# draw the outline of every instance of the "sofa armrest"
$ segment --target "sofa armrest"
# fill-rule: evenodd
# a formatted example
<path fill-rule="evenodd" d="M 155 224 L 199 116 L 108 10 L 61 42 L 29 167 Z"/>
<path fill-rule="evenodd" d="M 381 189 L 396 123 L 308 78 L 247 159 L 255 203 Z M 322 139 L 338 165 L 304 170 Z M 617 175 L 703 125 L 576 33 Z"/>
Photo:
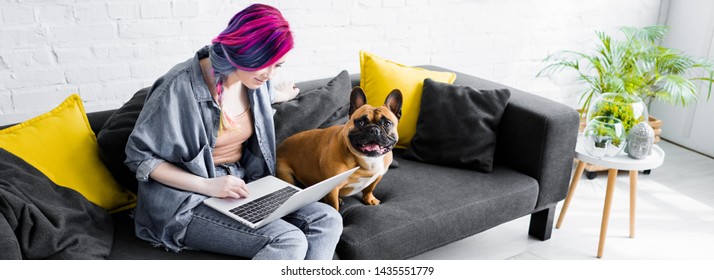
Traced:
<path fill-rule="evenodd" d="M 536 206 L 536 210 L 542 209 L 563 199 L 567 195 L 578 132 L 579 122 L 578 114 L 574 109 L 553 101 L 528 93 L 517 90 L 512 90 L 511 98 L 499 125 L 497 148 L 495 160 L 509 166 L 534 178 L 538 181 L 540 190 Z"/>
<path fill-rule="evenodd" d="M 508 88 L 512 93 L 498 128 L 497 145 L 494 161 L 498 164 L 503 164 L 532 177 L 538 181 L 540 189 L 536 206 L 534 211 L 542 210 L 565 198 L 567 192 L 570 179 L 579 123 L 578 113 L 573 109 L 560 103 L 514 88 L 478 78 L 467 74 L 456 72 L 457 78 L 454 84 L 468 85 L 478 89 L 489 89 Z M 419 66 L 428 69 L 442 71 L 452 71 L 444 68 L 432 66 Z"/>

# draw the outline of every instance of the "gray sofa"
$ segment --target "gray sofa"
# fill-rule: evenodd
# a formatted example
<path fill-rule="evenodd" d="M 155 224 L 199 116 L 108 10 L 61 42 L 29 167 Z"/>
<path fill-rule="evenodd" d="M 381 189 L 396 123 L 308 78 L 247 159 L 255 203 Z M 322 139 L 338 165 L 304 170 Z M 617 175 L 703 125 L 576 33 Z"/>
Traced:
<path fill-rule="evenodd" d="M 497 142 L 492 173 L 486 173 L 459 168 L 431 164 L 403 158 L 403 150 L 394 150 L 397 168 L 391 168 L 375 190 L 375 196 L 383 202 L 377 206 L 365 206 L 355 197 L 346 198 L 340 212 L 343 216 L 344 230 L 336 251 L 337 259 L 406 259 L 527 215 L 531 215 L 528 233 L 539 240 L 550 239 L 556 204 L 565 198 L 570 177 L 578 127 L 578 114 L 573 109 L 542 97 L 465 74 L 457 72 L 455 84 L 468 85 L 478 89 L 490 89 L 509 88 L 511 95 L 498 127 Z M 113 243 L 109 259 L 233 259 L 234 257 L 197 251 L 167 252 L 135 237 L 131 210 L 112 214 L 114 230 Z M 92 129 L 98 134 L 115 110 L 88 113 Z M 297 83 L 302 93 L 325 85 L 330 78 Z M 121 184 L 131 183 L 132 176 L 119 177 L 114 173 Z M 351 74 L 350 79 L 353 86 L 359 85 L 359 74 Z M 433 70 L 448 70 L 433 66 L 421 66 Z M 345 116 L 338 116 L 333 121 L 346 121 Z M 109 169 L 120 168 L 107 163 Z"/>

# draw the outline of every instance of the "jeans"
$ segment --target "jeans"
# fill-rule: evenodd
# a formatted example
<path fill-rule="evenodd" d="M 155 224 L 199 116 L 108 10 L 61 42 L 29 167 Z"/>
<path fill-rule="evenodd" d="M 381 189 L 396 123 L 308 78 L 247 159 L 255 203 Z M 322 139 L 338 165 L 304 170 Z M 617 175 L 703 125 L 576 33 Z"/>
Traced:
<path fill-rule="evenodd" d="M 335 209 L 328 205 L 320 202 L 315 202 L 282 218 L 257 229 L 250 228 L 203 204 L 193 209 L 193 219 L 188 225 L 184 241 L 185 245 L 192 248 L 224 254 L 257 259 L 289 259 L 293 260 L 312 259 L 318 259 L 327 260 L 332 259 L 337 243 L 342 232 L 342 217 Z"/>
<path fill-rule="evenodd" d="M 256 229 L 251 228 L 204 204 L 199 205 L 192 209 L 192 217 L 187 226 L 183 242 L 186 247 L 229 255 L 259 259 L 277 259 L 300 260 L 306 259 L 325 260 L 332 259 L 337 244 L 343 228 L 342 217 L 332 206 L 319 202 L 314 202 L 282 218 Z M 246 170 L 237 163 L 216 166 L 216 177 L 229 175 L 243 178 Z"/>

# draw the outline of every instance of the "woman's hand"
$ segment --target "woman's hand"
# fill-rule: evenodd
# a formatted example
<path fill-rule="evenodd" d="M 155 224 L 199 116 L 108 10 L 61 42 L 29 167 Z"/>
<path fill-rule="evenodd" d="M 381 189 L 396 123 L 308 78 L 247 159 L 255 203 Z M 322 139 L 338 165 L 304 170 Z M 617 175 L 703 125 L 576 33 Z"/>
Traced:
<path fill-rule="evenodd" d="M 273 103 L 278 103 L 287 101 L 292 99 L 296 97 L 300 90 L 296 87 L 294 82 L 280 82 L 273 88 L 277 91 L 277 95 Z"/>
<path fill-rule="evenodd" d="M 204 179 L 204 189 L 207 195 L 220 198 L 227 197 L 237 198 L 246 197 L 249 195 L 246 183 L 241 179 L 232 175 L 223 176 L 214 178 L 208 178 Z"/>

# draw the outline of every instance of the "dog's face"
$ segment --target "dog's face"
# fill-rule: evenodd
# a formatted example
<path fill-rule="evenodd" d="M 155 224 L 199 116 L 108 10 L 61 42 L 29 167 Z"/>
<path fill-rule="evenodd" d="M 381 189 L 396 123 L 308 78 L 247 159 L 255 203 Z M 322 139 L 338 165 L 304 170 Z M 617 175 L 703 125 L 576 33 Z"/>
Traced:
<path fill-rule="evenodd" d="M 402 95 L 400 91 L 396 89 L 391 92 L 385 100 L 384 105 L 376 108 L 366 104 L 366 96 L 361 88 L 355 87 L 351 93 L 350 102 L 350 119 L 345 126 L 350 149 L 352 153 L 359 156 L 378 157 L 391 152 L 398 139 L 397 127 L 400 116 L 401 118 Z"/>

